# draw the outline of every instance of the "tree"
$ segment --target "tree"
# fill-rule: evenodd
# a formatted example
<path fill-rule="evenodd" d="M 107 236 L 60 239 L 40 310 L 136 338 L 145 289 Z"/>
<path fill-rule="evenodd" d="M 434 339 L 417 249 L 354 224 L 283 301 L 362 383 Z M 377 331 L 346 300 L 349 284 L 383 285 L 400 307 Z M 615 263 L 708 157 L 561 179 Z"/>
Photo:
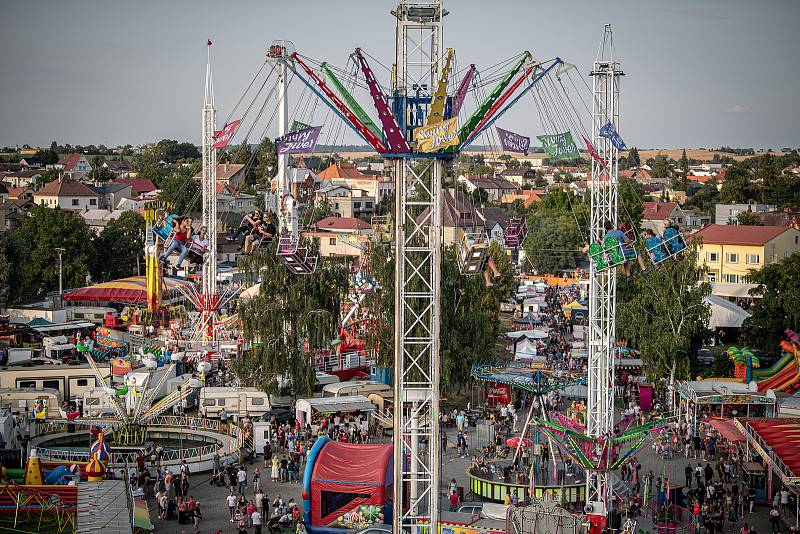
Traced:
<path fill-rule="evenodd" d="M 681 157 L 678 163 L 678 167 L 683 171 L 684 177 L 688 175 L 689 169 L 689 163 L 685 149 L 683 149 Z"/>
<path fill-rule="evenodd" d="M 331 217 L 337 215 L 331 203 L 328 199 L 318 201 L 312 206 L 307 207 L 302 213 L 300 217 L 300 222 L 304 225 L 310 226 L 327 217 Z"/>
<path fill-rule="evenodd" d="M 144 267 L 144 258 L 145 222 L 142 216 L 135 212 L 125 212 L 118 218 L 109 222 L 103 230 L 95 239 L 93 243 L 95 252 L 91 270 L 93 279 L 99 281 L 104 281 L 121 278 L 137 274 L 139 266 Z"/>
<path fill-rule="evenodd" d="M 547 186 L 548 184 L 547 180 L 543 176 L 538 173 L 537 174 L 534 180 L 534 186 L 537 188 L 543 188 Z"/>
<path fill-rule="evenodd" d="M 625 339 L 641 351 L 649 379 L 688 377 L 690 365 L 689 354 L 708 337 L 707 323 L 710 317 L 710 308 L 703 299 L 710 294 L 710 283 L 698 281 L 703 270 L 697 264 L 698 253 L 696 246 L 688 250 L 684 259 L 671 261 L 657 270 L 652 268 L 630 282 L 622 281 L 619 285 L 617 312 L 617 339 Z"/>
<path fill-rule="evenodd" d="M 266 185 L 271 181 L 275 174 L 277 167 L 277 157 L 273 143 L 269 138 L 265 137 L 260 142 L 256 149 L 256 178 L 257 182 Z"/>
<path fill-rule="evenodd" d="M 343 260 L 323 258 L 313 274 L 299 275 L 292 273 L 276 254 L 277 239 L 268 247 L 263 247 L 255 255 L 241 259 L 241 265 L 251 280 L 261 277 L 260 292 L 252 299 L 240 305 L 239 313 L 245 338 L 253 341 L 252 347 L 234 362 L 233 370 L 243 385 L 261 387 L 265 392 L 289 394 L 301 398 L 312 394 L 315 382 L 313 350 L 331 349 L 331 342 L 336 336 L 341 305 L 348 289 L 348 266 Z"/>
<path fill-rule="evenodd" d="M 102 156 L 94 156 L 90 161 L 92 169 L 87 175 L 91 180 L 100 181 L 108 181 L 113 179 L 114 175 L 112 171 L 103 165 L 106 159 Z"/>
<path fill-rule="evenodd" d="M 703 184 L 702 188 L 692 196 L 686 204 L 686 207 L 691 207 L 703 212 L 710 212 L 713 216 L 713 208 L 716 203 L 719 195 L 719 191 L 717 187 L 717 183 L 716 179 L 711 179 Z"/>
<path fill-rule="evenodd" d="M 161 161 L 160 155 L 156 145 L 148 145 L 143 148 L 141 154 L 134 157 L 134 166 L 137 172 L 137 177 L 143 179 L 149 179 L 156 185 L 160 187 L 162 178 L 164 177 L 164 167 Z"/>
<path fill-rule="evenodd" d="M 775 205 L 779 210 L 784 208 L 797 206 L 800 202 L 800 176 L 790 173 L 780 173 L 777 168 L 775 157 L 769 154 L 765 154 L 759 158 L 757 170 L 755 174 L 756 181 L 761 183 L 763 188 L 763 203 Z"/>
<path fill-rule="evenodd" d="M 620 222 L 630 224 L 637 232 L 640 227 L 644 209 L 643 203 L 644 191 L 640 183 L 633 179 L 624 177 L 619 179 L 619 202 L 622 209 L 619 212 L 619 216 Z"/>
<path fill-rule="evenodd" d="M 168 200 L 174 202 L 176 213 L 183 214 L 200 210 L 202 201 L 201 194 L 200 182 L 192 177 L 181 174 L 175 173 L 161 180 L 159 198 L 163 200 Z"/>
<path fill-rule="evenodd" d="M 63 248 L 63 286 L 67 288 L 85 285 L 92 254 L 91 233 L 83 219 L 70 212 L 36 206 L 31 211 L 18 230 L 20 237 L 27 248 L 27 252 L 24 260 L 26 265 L 23 283 L 22 298 L 29 297 L 44 291 L 51 291 L 58 288 L 58 255 L 57 248 Z"/>
<path fill-rule="evenodd" d="M 246 165 L 246 169 L 245 182 L 250 185 L 256 184 L 256 173 L 254 165 L 252 165 L 254 157 L 254 152 L 247 141 L 245 139 L 230 152 L 230 163 Z"/>
<path fill-rule="evenodd" d="M 667 156 L 659 153 L 656 157 L 653 163 L 652 168 L 652 174 L 653 178 L 664 179 L 668 177 L 669 173 L 669 164 Z"/>
<path fill-rule="evenodd" d="M 629 152 L 627 159 L 629 167 L 633 168 L 637 168 L 641 166 L 640 158 L 638 150 L 635 146 Z"/>
<path fill-rule="evenodd" d="M 757 285 L 750 292 L 752 296 L 758 298 L 752 311 L 752 316 L 745 320 L 742 327 L 743 336 L 748 346 L 759 349 L 766 353 L 776 353 L 780 352 L 779 343 L 784 337 L 784 330 L 790 328 L 797 331 L 800 324 L 800 265 L 800 253 L 796 253 L 776 263 L 768 265 L 757 271 L 751 271 L 749 282 Z"/>
<path fill-rule="evenodd" d="M 28 257 L 28 247 L 20 235 L 18 230 L 10 230 L 0 234 L 0 250 L 7 266 L 2 271 L 3 278 L 0 287 L 0 301 L 4 304 L 15 303 L 25 297 L 25 281 Z"/>
<path fill-rule="evenodd" d="M 726 178 L 722 185 L 719 194 L 719 202 L 726 204 L 747 203 L 759 201 L 760 196 L 760 192 L 756 184 L 753 183 L 751 169 L 743 162 L 737 162 L 726 169 Z"/>
<path fill-rule="evenodd" d="M 40 160 L 43 165 L 53 165 L 58 162 L 59 158 L 58 154 L 52 148 L 48 150 L 40 150 L 35 153 L 35 158 Z"/>
<path fill-rule="evenodd" d="M 737 215 L 736 224 L 742 226 L 762 226 L 763 224 L 760 218 L 757 214 L 750 211 L 744 211 L 746 212 L 741 212 Z"/>
<path fill-rule="evenodd" d="M 576 268 L 580 259 L 585 257 L 581 251 L 585 241 L 572 216 L 564 214 L 557 214 L 538 211 L 528 218 L 529 233 L 523 245 L 527 260 L 537 273 L 558 273 L 564 270 L 572 270 Z"/>
<path fill-rule="evenodd" d="M 174 163 L 180 160 L 189 159 L 198 159 L 201 155 L 198 149 L 194 144 L 185 142 L 179 142 L 175 140 L 164 139 L 155 144 L 155 149 L 158 155 L 159 159 L 169 163 Z"/>

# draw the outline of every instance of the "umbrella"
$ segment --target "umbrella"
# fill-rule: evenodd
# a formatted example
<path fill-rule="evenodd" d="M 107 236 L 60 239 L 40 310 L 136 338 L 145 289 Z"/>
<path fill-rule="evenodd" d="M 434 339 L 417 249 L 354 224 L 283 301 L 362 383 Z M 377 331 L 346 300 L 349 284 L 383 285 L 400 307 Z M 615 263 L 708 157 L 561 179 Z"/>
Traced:
<path fill-rule="evenodd" d="M 520 446 L 520 439 L 522 442 L 521 447 L 529 447 L 534 443 L 530 439 L 526 438 L 514 437 L 506 440 L 506 446 L 517 448 L 516 447 Z"/>

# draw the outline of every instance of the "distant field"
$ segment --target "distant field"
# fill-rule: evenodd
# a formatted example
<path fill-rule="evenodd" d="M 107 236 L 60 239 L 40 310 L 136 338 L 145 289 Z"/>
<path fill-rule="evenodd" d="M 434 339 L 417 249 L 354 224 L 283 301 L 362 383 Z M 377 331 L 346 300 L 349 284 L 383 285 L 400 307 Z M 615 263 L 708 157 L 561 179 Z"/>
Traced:
<path fill-rule="evenodd" d="M 686 149 L 688 158 L 700 161 L 711 161 L 716 153 L 722 157 L 727 156 L 732 157 L 737 160 L 742 160 L 754 156 L 738 156 L 730 153 L 701 149 Z M 668 158 L 678 160 L 681 156 L 683 149 L 676 149 L 648 150 L 640 149 L 639 154 L 642 162 L 648 159 L 653 158 L 660 153 L 666 155 Z M 363 158 L 375 155 L 375 152 L 359 151 L 357 152 L 337 152 L 342 158 L 353 160 Z M 486 156 L 498 155 L 500 153 L 484 152 L 469 152 L 470 155 L 482 154 Z M 783 152 L 772 152 L 773 155 L 783 155 Z M 537 154 L 532 153 L 527 157 L 537 157 Z M 541 154 L 540 157 L 545 157 L 545 154 Z M 626 152 L 620 155 L 628 155 Z M 760 152 L 756 152 L 756 156 L 760 154 Z M 514 156 L 513 153 L 508 155 Z"/>

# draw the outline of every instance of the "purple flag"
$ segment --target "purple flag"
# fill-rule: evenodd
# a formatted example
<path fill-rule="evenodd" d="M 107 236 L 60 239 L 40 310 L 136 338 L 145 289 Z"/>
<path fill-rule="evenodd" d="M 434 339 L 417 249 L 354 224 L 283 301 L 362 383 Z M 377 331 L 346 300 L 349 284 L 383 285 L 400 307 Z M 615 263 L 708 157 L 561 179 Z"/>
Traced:
<path fill-rule="evenodd" d="M 527 155 L 530 145 L 530 137 L 526 137 L 504 129 L 497 127 L 496 128 L 503 151 L 521 153 Z"/>
<path fill-rule="evenodd" d="M 316 126 L 302 129 L 277 138 L 275 141 L 276 154 L 312 153 L 315 148 L 321 128 L 321 126 Z"/>

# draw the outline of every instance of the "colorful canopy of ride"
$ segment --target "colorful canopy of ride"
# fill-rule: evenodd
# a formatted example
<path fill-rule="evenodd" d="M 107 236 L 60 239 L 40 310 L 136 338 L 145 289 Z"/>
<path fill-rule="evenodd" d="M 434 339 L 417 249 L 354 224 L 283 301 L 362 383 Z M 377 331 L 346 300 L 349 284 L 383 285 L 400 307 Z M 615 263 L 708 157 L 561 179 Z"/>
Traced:
<path fill-rule="evenodd" d="M 64 300 L 68 301 L 103 302 L 113 302 L 137 304 L 147 303 L 147 296 L 146 281 L 144 276 L 134 276 L 82 288 L 68 293 L 64 295 Z M 164 292 L 177 291 L 178 286 L 188 284 L 188 281 L 164 277 Z"/>
<path fill-rule="evenodd" d="M 789 420 L 785 423 L 778 420 L 773 419 L 761 421 L 748 421 L 749 425 L 758 435 L 774 452 L 781 460 L 792 472 L 796 477 L 800 472 L 800 455 L 797 455 L 797 450 L 800 445 L 800 421 L 796 420 Z"/>

